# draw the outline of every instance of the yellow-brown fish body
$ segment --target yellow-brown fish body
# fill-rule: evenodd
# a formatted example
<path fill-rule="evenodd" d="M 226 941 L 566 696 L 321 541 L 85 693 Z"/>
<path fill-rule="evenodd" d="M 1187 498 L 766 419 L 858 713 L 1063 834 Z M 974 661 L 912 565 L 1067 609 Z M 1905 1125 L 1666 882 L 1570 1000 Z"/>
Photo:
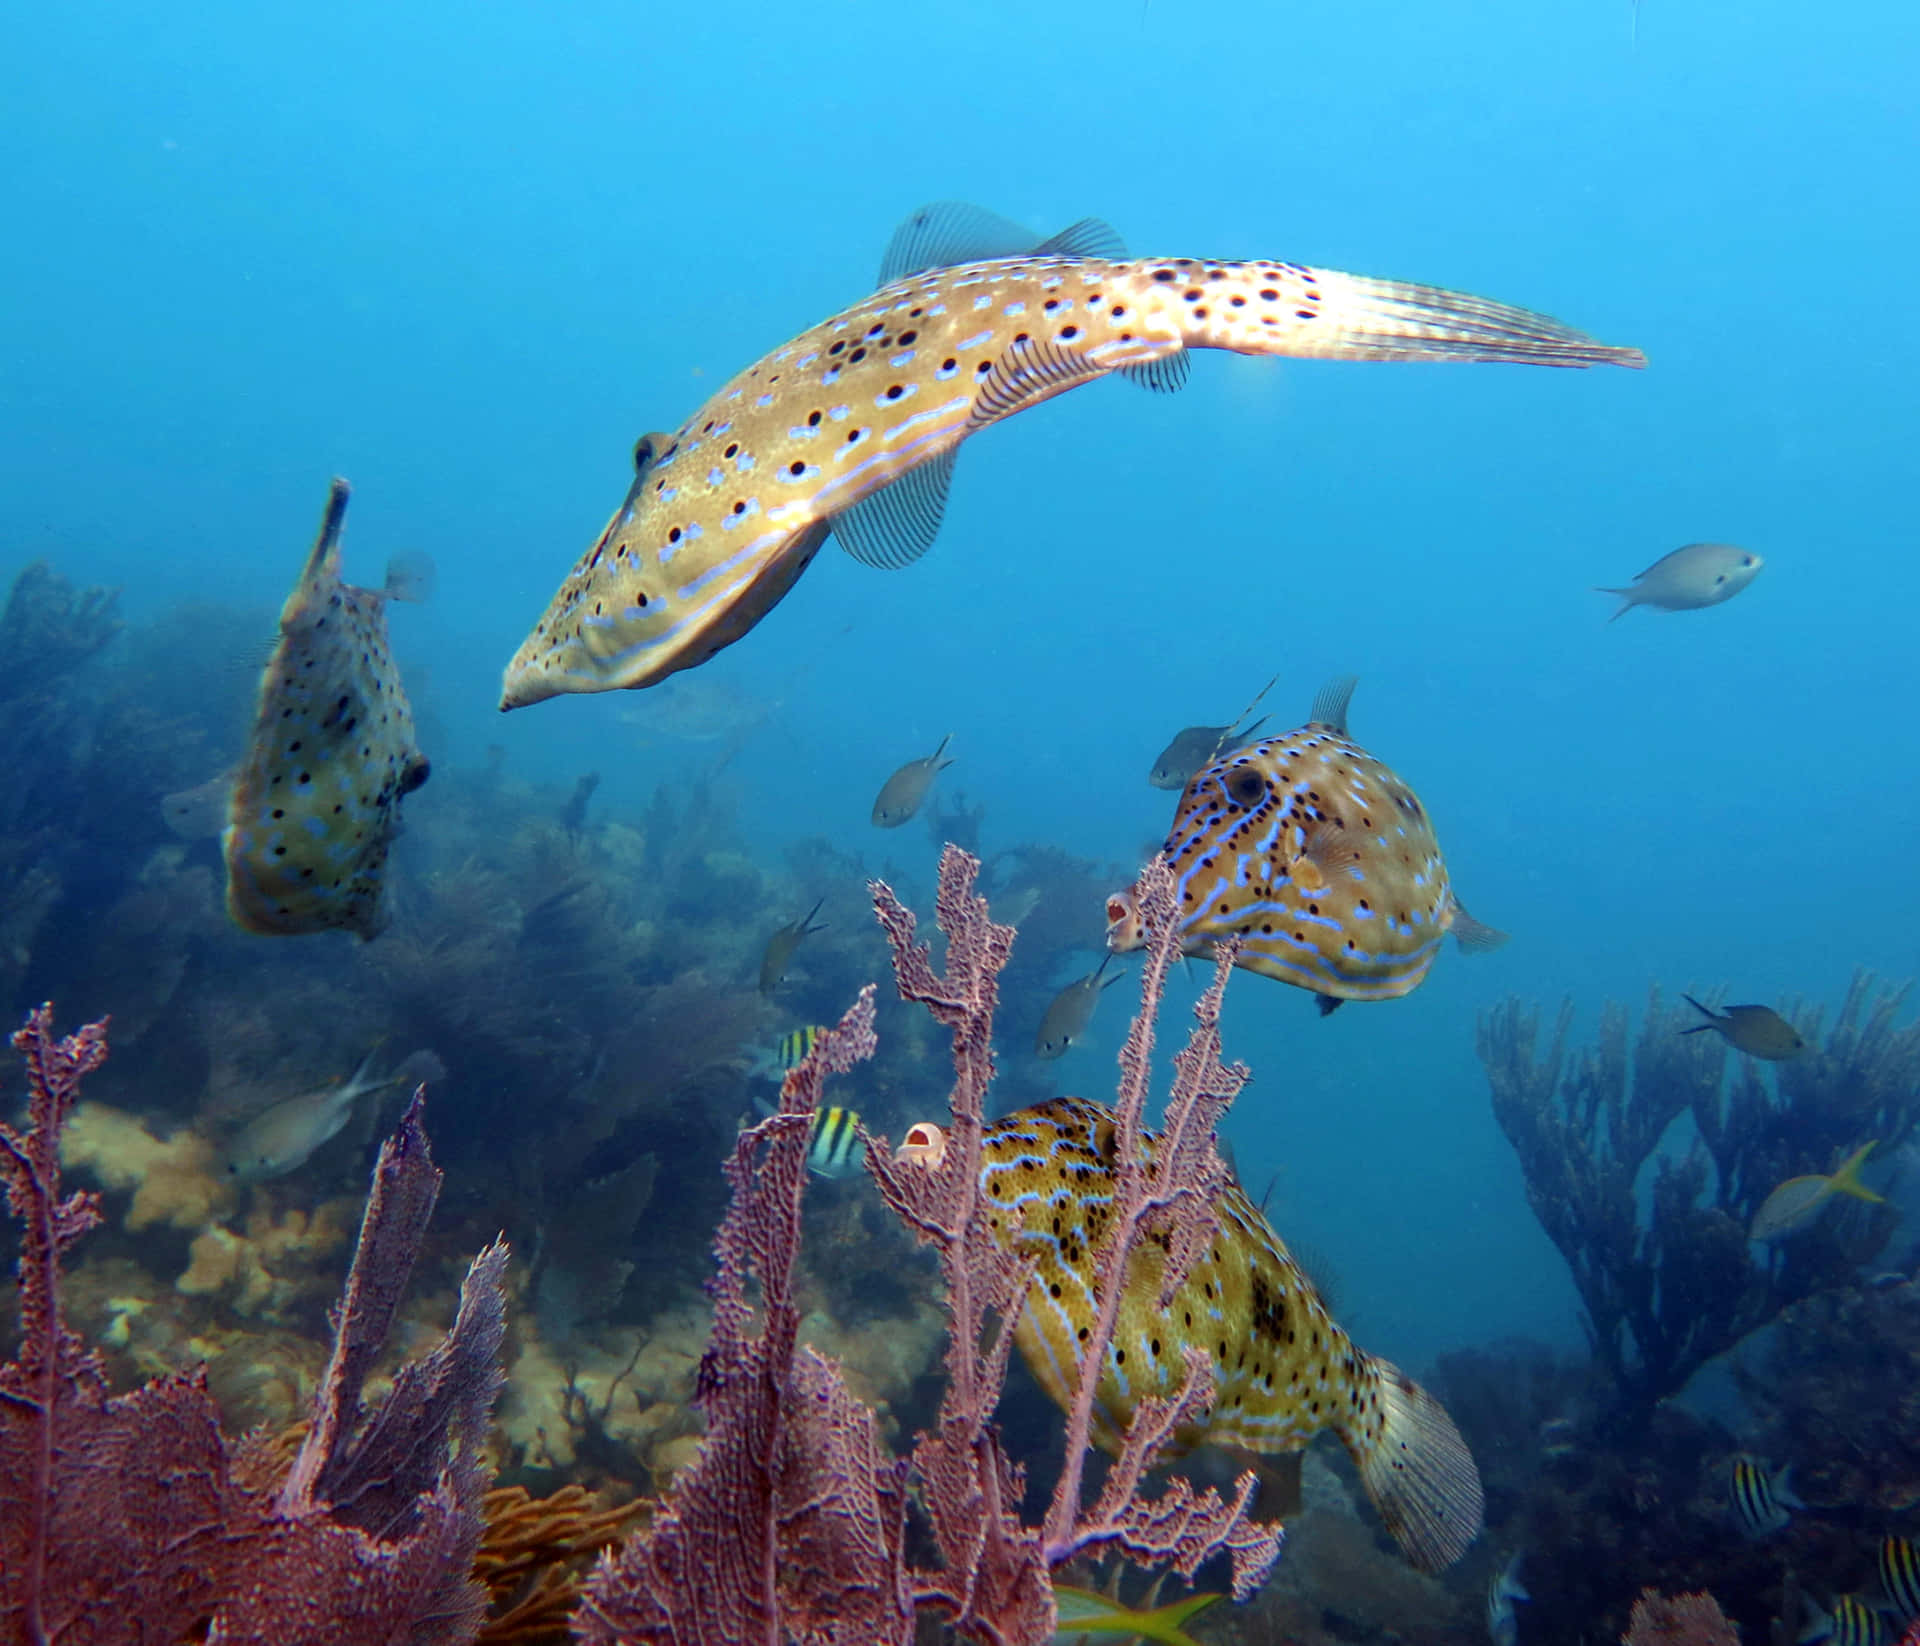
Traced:
<path fill-rule="evenodd" d="M 955 762 L 943 756 L 952 739 L 949 733 L 932 754 L 905 763 L 886 779 L 872 807 L 871 820 L 875 827 L 898 828 L 917 814 L 936 775 Z"/>
<path fill-rule="evenodd" d="M 1690 1035 L 1713 1029 L 1739 1051 L 1761 1060 L 1784 1061 L 1801 1056 L 1807 1044 L 1795 1028 L 1770 1007 L 1752 1004 L 1731 1006 L 1719 1013 L 1684 994 L 1683 998 L 1709 1020 L 1679 1032 Z"/>
<path fill-rule="evenodd" d="M 787 593 L 833 531 L 856 557 L 874 565 L 903 566 L 925 551 L 937 533 L 957 446 L 982 428 L 1101 376 L 1123 371 L 1151 389 L 1178 388 L 1190 349 L 1327 359 L 1500 361 L 1560 366 L 1643 365 L 1638 351 L 1606 346 L 1543 316 L 1463 294 L 1275 262 L 1124 258 L 1114 235 L 1103 224 L 1081 223 L 1020 255 L 980 255 L 965 232 L 942 234 L 943 208 L 926 208 L 901 228 L 882 268 L 883 288 L 768 354 L 724 386 L 670 437 L 649 437 L 636 448 L 635 477 L 620 507 L 567 577 L 505 671 L 501 707 L 508 710 L 567 693 L 642 687 L 700 663 L 743 636 Z"/>
<path fill-rule="evenodd" d="M 1096 1394 L 1093 1439 L 1111 1453 L 1143 1397 L 1176 1394 L 1185 1376 L 1183 1349 L 1199 1346 L 1213 1362 L 1214 1400 L 1206 1420 L 1175 1436 L 1180 1449 L 1209 1444 L 1268 1453 L 1300 1452 L 1321 1431 L 1332 1430 L 1347 1448 L 1387 1525 L 1413 1561 L 1433 1570 L 1457 1557 L 1480 1528 L 1482 1490 L 1471 1458 L 1441 1406 L 1393 1366 L 1360 1350 L 1330 1316 L 1312 1284 L 1259 1211 L 1237 1187 L 1227 1186 L 1216 1203 L 1219 1231 L 1165 1310 L 1157 1308 L 1166 1253 L 1150 1240 L 1137 1247 L 1128 1270 L 1118 1323 Z M 1015 1112 L 987 1125 L 980 1180 L 997 1240 L 1039 1263 L 1016 1329 L 1016 1343 L 1032 1373 L 1064 1411 L 1071 1402 L 1083 1340 L 1096 1315 L 1092 1281 L 1115 1190 L 1114 1115 L 1102 1105 L 1067 1097 Z"/>
<path fill-rule="evenodd" d="M 262 677 L 256 725 L 231 793 L 224 837 L 228 913 L 241 927 L 265 935 L 297 935 L 342 928 L 370 940 L 385 924 L 384 871 L 403 797 L 426 781 L 430 765 L 416 745 L 410 705 L 388 645 L 386 606 L 399 587 L 373 591 L 345 583 L 340 577 L 340 534 L 350 488 L 335 479 L 318 538 L 280 617 L 280 639 Z"/>
<path fill-rule="evenodd" d="M 1498 946 L 1504 936 L 1468 917 L 1459 904 L 1428 815 L 1412 789 L 1390 768 L 1351 740 L 1345 725 L 1353 680 L 1331 682 L 1316 701 L 1310 723 L 1288 733 L 1259 739 L 1212 762 L 1188 784 L 1163 851 L 1176 876 L 1184 947 L 1199 954 L 1231 936 L 1241 939 L 1238 965 L 1314 992 L 1326 1012 L 1344 1000 L 1380 1000 L 1407 994 L 1425 979 L 1442 939 L 1450 931 L 1470 951 Z M 1145 943 L 1130 891 L 1109 899 L 1109 946 L 1122 951 Z"/>

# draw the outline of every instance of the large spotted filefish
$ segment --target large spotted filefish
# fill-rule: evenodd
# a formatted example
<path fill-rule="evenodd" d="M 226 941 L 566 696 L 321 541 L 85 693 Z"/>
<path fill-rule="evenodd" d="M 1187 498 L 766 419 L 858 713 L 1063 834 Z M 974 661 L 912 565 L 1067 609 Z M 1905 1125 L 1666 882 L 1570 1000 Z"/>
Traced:
<path fill-rule="evenodd" d="M 1143 1241 L 1130 1261 L 1117 1325 L 1095 1396 L 1093 1439 L 1111 1453 L 1143 1397 L 1171 1397 L 1185 1378 L 1183 1350 L 1199 1346 L 1213 1360 L 1214 1400 L 1203 1424 L 1174 1436 L 1180 1451 L 1206 1444 L 1269 1454 L 1298 1452 L 1329 1429 L 1343 1442 L 1383 1520 L 1413 1564 L 1436 1571 L 1459 1557 L 1481 1528 L 1482 1490 L 1472 1457 L 1442 1406 L 1394 1366 L 1356 1347 L 1259 1210 L 1231 1183 L 1219 1195 L 1217 1234 L 1164 1311 L 1158 1307 L 1165 1257 L 1162 1246 Z M 1016 1329 L 1016 1344 L 1037 1380 L 1064 1411 L 1070 1407 L 1084 1343 L 1095 1319 L 1094 1266 L 1115 1190 L 1115 1120 L 1111 1109 L 1066 1097 L 1012 1113 L 987 1125 L 980 1181 L 996 1240 L 1039 1263 Z M 1144 1134 L 1149 1157 L 1157 1139 Z"/>
<path fill-rule="evenodd" d="M 1183 948 L 1201 954 L 1229 936 L 1241 940 L 1237 965 L 1314 992 L 1324 1014 L 1347 1000 L 1379 1000 L 1407 994 L 1424 980 L 1442 939 L 1450 930 L 1469 953 L 1496 948 L 1506 936 L 1468 916 L 1455 894 L 1429 817 L 1411 787 L 1348 736 L 1347 713 L 1355 681 L 1344 677 L 1322 690 L 1304 727 L 1232 750 L 1196 774 L 1184 793 L 1163 851 L 1176 876 Z M 1120 952 L 1146 943 L 1131 888 L 1108 899 L 1109 947 Z"/>
<path fill-rule="evenodd" d="M 239 926 L 262 935 L 299 935 L 340 928 L 370 940 L 384 927 L 384 867 L 400 821 L 400 800 L 427 780 L 430 763 L 416 746 L 412 712 L 388 644 L 386 608 L 390 598 L 422 598 L 424 573 L 395 563 L 382 590 L 347 585 L 340 576 L 340 536 L 350 488 L 336 478 L 316 542 L 281 613 L 279 641 L 262 677 L 255 728 L 230 798 L 224 838 L 228 912 Z"/>
<path fill-rule="evenodd" d="M 855 558 L 874 566 L 899 567 L 920 557 L 937 536 L 959 444 L 986 426 L 1111 372 L 1163 393 L 1185 382 L 1191 349 L 1358 361 L 1488 361 L 1571 367 L 1645 364 L 1638 350 L 1608 346 L 1539 314 L 1451 290 L 1358 277 L 1291 263 L 1129 258 L 1110 227 L 1087 219 L 1043 241 L 977 207 L 926 206 L 898 229 L 882 262 L 879 291 L 773 351 L 729 382 L 672 435 L 646 435 L 635 447 L 635 473 L 621 505 L 563 583 L 504 673 L 503 710 L 561 695 L 647 686 L 704 661 L 748 632 L 788 591 L 832 533 Z"/>

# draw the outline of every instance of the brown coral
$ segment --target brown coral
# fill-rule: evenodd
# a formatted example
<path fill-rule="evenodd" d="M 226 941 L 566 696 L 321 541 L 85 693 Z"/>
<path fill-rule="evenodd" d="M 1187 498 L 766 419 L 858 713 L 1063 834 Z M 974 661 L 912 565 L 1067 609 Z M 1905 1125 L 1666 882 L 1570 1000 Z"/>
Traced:
<path fill-rule="evenodd" d="M 1635 1603 L 1628 1631 L 1621 1637 L 1622 1646 L 1739 1646 L 1739 1634 L 1710 1594 L 1702 1592 L 1667 1597 L 1647 1588 Z"/>

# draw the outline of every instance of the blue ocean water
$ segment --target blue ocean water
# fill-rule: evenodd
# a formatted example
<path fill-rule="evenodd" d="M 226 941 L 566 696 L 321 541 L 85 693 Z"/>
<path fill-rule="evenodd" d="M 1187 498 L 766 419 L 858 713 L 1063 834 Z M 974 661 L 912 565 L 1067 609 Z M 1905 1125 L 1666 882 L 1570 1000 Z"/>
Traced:
<path fill-rule="evenodd" d="M 1282 725 L 1336 672 L 1361 675 L 1353 730 L 1420 789 L 1470 907 L 1515 940 L 1485 960 L 1447 952 L 1417 995 L 1320 1020 L 1299 992 L 1245 976 L 1229 992 L 1229 1047 L 1258 1073 L 1231 1126 L 1250 1183 L 1279 1170 L 1275 1220 L 1333 1255 L 1370 1346 L 1406 1362 L 1513 1331 L 1572 1339 L 1572 1292 L 1528 1213 L 1472 1051 L 1475 1012 L 1504 997 L 1640 1000 L 1648 983 L 1726 985 L 1735 999 L 1836 998 L 1856 965 L 1903 977 L 1915 967 L 1912 473 L 1920 341 L 1903 308 L 1920 235 L 1912 205 L 1920 47 L 1909 11 L 1645 1 L 1634 38 L 1627 2 L 1204 11 L 1167 2 L 1048 14 L 1010 5 L 878 6 L 824 8 L 65 6 L 14 18 L 0 75 L 7 238 L 0 464 L 10 515 L 0 574 L 43 554 L 79 580 L 118 583 L 135 618 L 196 598 L 277 607 L 335 472 L 355 482 L 348 574 L 373 582 L 392 549 L 427 548 L 442 571 L 435 603 L 395 618 L 397 648 L 455 766 L 501 742 L 516 770 L 560 782 L 597 768 L 606 806 L 638 806 L 686 757 L 635 737 L 627 695 L 495 713 L 499 670 L 624 490 L 634 436 L 677 423 L 732 371 L 865 290 L 892 225 L 926 199 L 975 199 L 1044 230 L 1099 213 L 1144 254 L 1277 257 L 1456 286 L 1543 310 L 1651 356 L 1646 374 L 1198 360 L 1190 389 L 1168 401 L 1104 383 L 1017 418 L 967 446 L 941 544 L 911 571 L 879 574 L 829 551 L 769 619 L 710 672 L 783 708 L 735 769 L 758 850 L 819 833 L 925 889 L 935 846 L 919 828 L 877 837 L 866 812 L 886 772 L 953 731 L 959 762 L 941 783 L 987 805 L 989 847 L 1036 839 L 1130 865 L 1172 812 L 1143 774 L 1173 729 L 1227 717 L 1272 673 Z M 1726 609 L 1608 622 L 1601 595 L 1677 544 L 1710 537 L 1759 549 L 1769 569 Z M 1106 1092 L 1123 1015 L 1058 1069 L 1070 1089 Z"/>

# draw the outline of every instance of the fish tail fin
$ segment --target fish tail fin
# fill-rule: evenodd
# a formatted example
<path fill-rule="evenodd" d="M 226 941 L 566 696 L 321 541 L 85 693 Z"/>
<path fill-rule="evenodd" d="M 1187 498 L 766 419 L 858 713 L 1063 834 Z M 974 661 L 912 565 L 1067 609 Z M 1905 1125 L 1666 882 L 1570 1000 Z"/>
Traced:
<path fill-rule="evenodd" d="M 950 732 L 944 736 L 941 743 L 935 751 L 932 757 L 935 770 L 940 770 L 954 763 L 954 758 L 949 758 L 944 760 L 941 758 L 952 741 L 953 734 Z"/>
<path fill-rule="evenodd" d="M 1392 1364 L 1376 1357 L 1364 1357 L 1378 1397 L 1378 1426 L 1360 1443 L 1343 1435 L 1370 1499 L 1409 1562 L 1423 1571 L 1437 1572 L 1457 1560 L 1482 1529 L 1484 1504 L 1482 1486 L 1474 1461 L 1452 1420 L 1438 1401 Z"/>
<path fill-rule="evenodd" d="M 1638 368 L 1646 364 L 1640 350 L 1607 345 L 1548 316 L 1463 292 L 1294 265 L 1246 263 L 1222 278 L 1209 277 L 1210 293 L 1222 301 L 1197 306 L 1180 300 L 1178 289 L 1156 281 L 1150 264 L 1141 279 L 1160 292 L 1187 346 L 1221 348 L 1254 355 L 1368 361 L 1465 361 L 1579 367 L 1606 364 Z"/>
<path fill-rule="evenodd" d="M 1793 1466 L 1791 1463 L 1784 1465 L 1773 1477 L 1770 1486 L 1775 1502 L 1784 1508 L 1802 1511 L 1806 1510 L 1806 1504 L 1799 1497 L 1793 1488 L 1791 1481 Z"/>
<path fill-rule="evenodd" d="M 1620 597 L 1623 602 L 1610 616 L 1608 622 L 1616 621 L 1640 603 L 1631 589 L 1595 586 L 1593 591 Z"/>
<path fill-rule="evenodd" d="M 1479 921 L 1471 916 L 1456 895 L 1453 900 L 1454 918 L 1451 927 L 1451 932 L 1462 951 L 1469 954 L 1481 954 L 1493 952 L 1510 940 L 1510 934 Z"/>
<path fill-rule="evenodd" d="M 1699 1028 L 1711 1027 L 1713 1022 L 1717 1022 L 1717 1013 L 1712 1009 L 1705 1006 L 1690 995 L 1683 992 L 1681 997 L 1685 1002 L 1711 1021 L 1707 1024 L 1703 1024 L 1683 1032 L 1698 1032 Z"/>
<path fill-rule="evenodd" d="M 1885 1197 L 1867 1188 L 1858 1176 L 1866 1159 L 1877 1145 L 1877 1139 L 1860 1146 L 1834 1173 L 1830 1180 L 1834 1192 L 1872 1203 L 1883 1203 Z"/>

